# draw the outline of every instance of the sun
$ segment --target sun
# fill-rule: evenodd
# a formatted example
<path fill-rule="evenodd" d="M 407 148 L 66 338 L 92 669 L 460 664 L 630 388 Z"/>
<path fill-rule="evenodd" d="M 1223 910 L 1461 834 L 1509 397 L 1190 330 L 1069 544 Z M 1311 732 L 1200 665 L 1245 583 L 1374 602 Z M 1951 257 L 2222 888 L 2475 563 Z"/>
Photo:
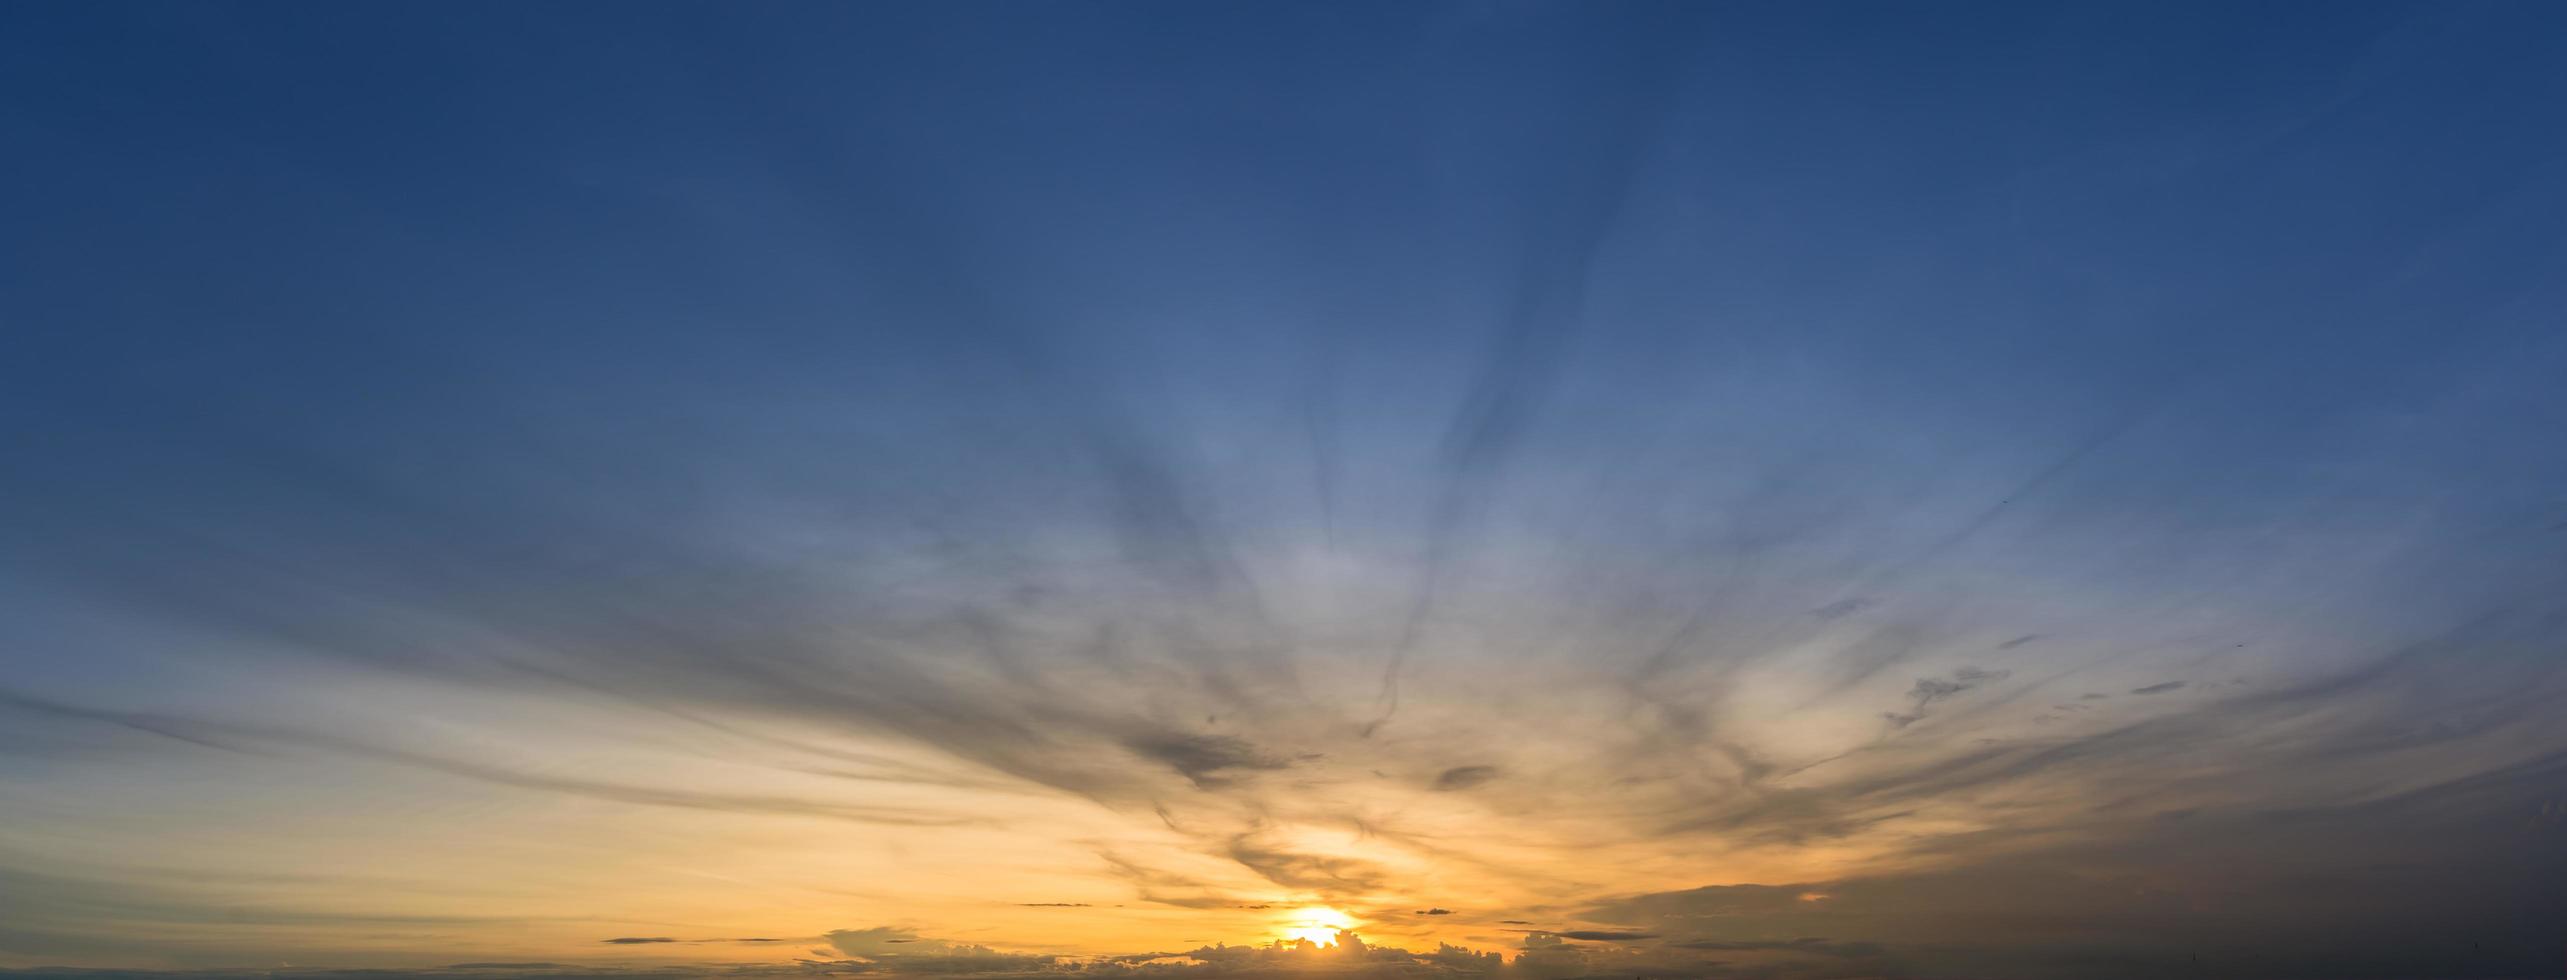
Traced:
<path fill-rule="evenodd" d="M 1339 931 L 1350 929 L 1356 924 L 1353 917 L 1332 908 L 1314 906 L 1291 910 L 1278 931 L 1285 941 L 1308 941 L 1321 946 L 1335 946 Z"/>

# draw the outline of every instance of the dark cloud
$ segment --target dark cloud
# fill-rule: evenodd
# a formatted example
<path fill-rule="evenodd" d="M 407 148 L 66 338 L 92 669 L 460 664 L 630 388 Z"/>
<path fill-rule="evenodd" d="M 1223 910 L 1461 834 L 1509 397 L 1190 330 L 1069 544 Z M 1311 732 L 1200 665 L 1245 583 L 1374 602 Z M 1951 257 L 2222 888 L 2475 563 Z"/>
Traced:
<path fill-rule="evenodd" d="M 1477 787 L 1494 779 L 1501 773 L 1497 767 L 1486 765 L 1470 765 L 1451 768 L 1440 773 L 1434 782 L 1433 788 L 1439 791 L 1458 791 Z"/>
<path fill-rule="evenodd" d="M 1631 942 L 1659 938 L 1657 933 L 1607 930 L 1567 930 L 1554 933 L 1558 937 L 1575 940 L 1609 942 Z"/>
<path fill-rule="evenodd" d="M 1126 739 L 1125 746 L 1136 753 L 1169 766 L 1200 788 L 1224 786 L 1230 780 L 1223 774 L 1235 771 L 1279 770 L 1291 766 L 1289 761 L 1260 754 L 1245 740 L 1236 736 L 1157 732 Z"/>
<path fill-rule="evenodd" d="M 1853 615 L 1873 605 L 1873 600 L 1866 597 L 1851 597 L 1811 610 L 1811 616 L 1824 621 L 1834 621 Z"/>
<path fill-rule="evenodd" d="M 1919 709 L 1936 702 L 1973 689 L 1986 683 L 2004 679 L 2010 675 L 2010 671 L 1988 671 L 1973 667 L 1964 667 L 1955 671 L 1947 678 L 1918 678 L 1908 693 L 1908 697 L 1914 700 Z"/>
<path fill-rule="evenodd" d="M 1903 728 L 1923 719 L 1931 705 L 1992 682 L 2003 680 L 2011 676 L 2011 671 L 1991 671 L 1965 666 L 1942 678 L 1918 678 L 1907 694 L 1912 703 L 1908 711 L 1883 713 L 1881 717 L 1896 727 Z"/>
<path fill-rule="evenodd" d="M 1886 949 L 1878 944 L 1858 942 L 1835 942 L 1822 937 L 1804 937 L 1788 941 L 1716 940 L 1694 940 L 1668 944 L 1676 948 L 1709 951 L 1778 951 L 1847 958 L 1882 956 Z"/>
<path fill-rule="evenodd" d="M 2187 686 L 2187 682 L 2179 681 L 2174 681 L 2150 685 L 2132 689 L 2129 693 L 2135 695 L 2150 695 L 2169 692 L 2181 689 Z"/>
<path fill-rule="evenodd" d="M 1421 910 L 1416 910 L 1413 914 L 1421 915 L 1438 916 L 1453 914 L 1451 910 L 1439 907 L 1435 907 Z"/>
<path fill-rule="evenodd" d="M 668 937 L 618 937 L 602 940 L 605 944 L 624 945 L 657 944 L 675 943 L 680 940 Z"/>
<path fill-rule="evenodd" d="M 1701 937 L 1669 945 L 1709 952 L 1796 952 L 1846 958 L 1895 955 L 1910 971 L 1938 975 L 2141 977 L 2176 975 L 2195 966 L 2279 978 L 2533 975 L 2554 957 L 2553 915 L 2567 911 L 2567 837 L 2528 822 L 2567 776 L 2567 754 L 2494 773 L 2355 803 L 2285 810 L 2182 811 L 2181 818 L 2135 822 L 2096 840 L 1977 856 L 1944 870 L 1799 884 L 1720 886 L 1628 898 L 1582 910 L 1579 917 L 1696 937 L 1712 922 L 1722 933 L 1838 937 L 1819 941 Z M 2486 833 L 2506 834 L 2506 848 L 2486 849 L 2471 838 Z M 2366 855 L 2358 866 L 2340 860 L 2347 852 Z"/>

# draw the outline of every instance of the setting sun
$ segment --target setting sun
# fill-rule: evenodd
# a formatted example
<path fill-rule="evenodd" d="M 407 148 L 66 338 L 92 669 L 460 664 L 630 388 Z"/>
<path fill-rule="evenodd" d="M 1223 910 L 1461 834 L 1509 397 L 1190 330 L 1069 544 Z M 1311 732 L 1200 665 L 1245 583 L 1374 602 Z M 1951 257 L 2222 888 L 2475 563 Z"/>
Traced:
<path fill-rule="evenodd" d="M 1340 931 L 1351 929 L 1356 923 L 1352 917 L 1334 909 L 1323 907 L 1307 907 L 1292 911 L 1279 931 L 1284 941 L 1307 941 L 1324 946 L 1336 946 Z"/>

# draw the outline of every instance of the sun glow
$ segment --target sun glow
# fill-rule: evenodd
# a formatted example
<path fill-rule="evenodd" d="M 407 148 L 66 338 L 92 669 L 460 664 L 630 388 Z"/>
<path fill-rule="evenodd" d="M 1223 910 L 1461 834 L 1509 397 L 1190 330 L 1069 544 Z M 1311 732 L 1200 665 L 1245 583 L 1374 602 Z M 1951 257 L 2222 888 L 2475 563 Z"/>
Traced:
<path fill-rule="evenodd" d="M 1308 941 L 1321 946 L 1336 946 L 1339 931 L 1350 929 L 1356 924 L 1354 918 L 1334 909 L 1323 907 L 1307 907 L 1293 910 L 1278 931 L 1284 941 Z"/>

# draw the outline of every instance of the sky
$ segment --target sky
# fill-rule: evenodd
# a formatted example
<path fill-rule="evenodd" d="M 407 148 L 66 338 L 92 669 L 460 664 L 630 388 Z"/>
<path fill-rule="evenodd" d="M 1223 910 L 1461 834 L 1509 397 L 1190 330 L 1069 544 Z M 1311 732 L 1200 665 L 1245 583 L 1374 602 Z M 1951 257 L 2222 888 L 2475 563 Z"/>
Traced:
<path fill-rule="evenodd" d="M 2363 978 L 2567 976 L 2567 365 L 2567 7 L 2555 4 L 239 3 L 0 4 L 0 976 L 1255 978 Z"/>

